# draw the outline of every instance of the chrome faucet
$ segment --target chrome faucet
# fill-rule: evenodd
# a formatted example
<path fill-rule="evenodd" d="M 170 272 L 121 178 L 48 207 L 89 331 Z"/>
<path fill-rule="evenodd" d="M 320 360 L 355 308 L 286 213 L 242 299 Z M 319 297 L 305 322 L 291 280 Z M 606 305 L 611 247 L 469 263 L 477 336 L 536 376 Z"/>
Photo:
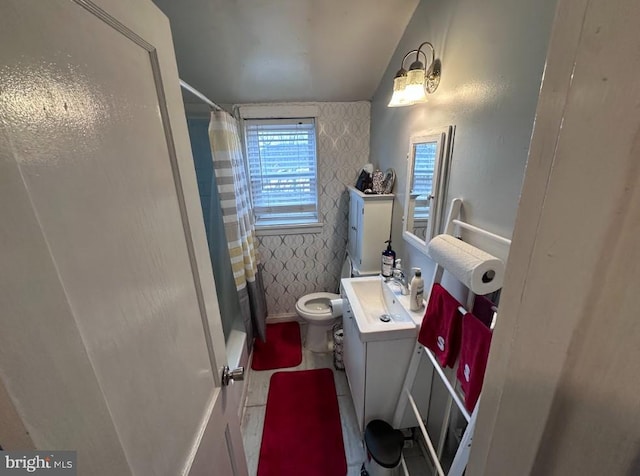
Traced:
<path fill-rule="evenodd" d="M 392 277 L 387 279 L 387 281 L 391 281 L 399 284 L 401 289 L 401 295 L 408 295 L 410 294 L 409 290 L 406 276 L 401 269 L 394 269 Z"/>

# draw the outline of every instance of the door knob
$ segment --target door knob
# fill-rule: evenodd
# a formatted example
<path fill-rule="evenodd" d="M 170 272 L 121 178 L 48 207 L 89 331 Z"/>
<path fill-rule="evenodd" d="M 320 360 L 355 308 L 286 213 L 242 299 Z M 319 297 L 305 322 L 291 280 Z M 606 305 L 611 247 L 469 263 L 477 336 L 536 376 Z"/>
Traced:
<path fill-rule="evenodd" d="M 235 381 L 244 381 L 244 372 L 245 370 L 243 366 L 238 367 L 232 370 L 227 366 L 223 367 L 222 380 L 222 386 L 228 386 L 230 382 Z"/>

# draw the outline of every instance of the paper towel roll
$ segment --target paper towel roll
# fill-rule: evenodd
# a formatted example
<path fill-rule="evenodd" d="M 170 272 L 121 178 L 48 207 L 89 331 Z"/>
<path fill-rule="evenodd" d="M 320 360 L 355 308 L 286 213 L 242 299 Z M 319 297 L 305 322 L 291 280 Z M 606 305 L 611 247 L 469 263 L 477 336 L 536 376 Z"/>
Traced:
<path fill-rule="evenodd" d="M 500 259 L 481 250 L 450 235 L 443 234 L 437 236 L 430 241 L 427 247 L 427 252 L 430 257 L 470 289 L 474 294 L 483 295 L 496 291 L 502 287 L 504 276 L 504 263 Z"/>
<path fill-rule="evenodd" d="M 342 298 L 338 299 L 334 299 L 330 300 L 330 305 L 332 310 L 331 312 L 331 316 L 335 318 L 335 317 L 339 317 L 342 316 L 343 312 L 343 304 L 344 300 Z"/>

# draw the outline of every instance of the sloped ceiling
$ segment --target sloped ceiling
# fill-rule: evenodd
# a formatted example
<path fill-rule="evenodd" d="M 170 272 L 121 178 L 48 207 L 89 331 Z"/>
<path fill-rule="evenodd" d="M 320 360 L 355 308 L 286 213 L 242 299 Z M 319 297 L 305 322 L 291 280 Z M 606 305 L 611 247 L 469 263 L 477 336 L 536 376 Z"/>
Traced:
<path fill-rule="evenodd" d="M 181 78 L 219 104 L 235 104 L 255 102 L 318 101 L 350 101 L 371 99 L 380 80 L 419 0 L 153 0 L 170 19 L 179 70 Z"/>

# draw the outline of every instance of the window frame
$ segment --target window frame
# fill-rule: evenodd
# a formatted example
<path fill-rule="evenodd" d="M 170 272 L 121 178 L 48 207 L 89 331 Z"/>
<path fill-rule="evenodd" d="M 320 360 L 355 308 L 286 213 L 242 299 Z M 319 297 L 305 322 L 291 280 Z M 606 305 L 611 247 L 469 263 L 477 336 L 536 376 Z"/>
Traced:
<path fill-rule="evenodd" d="M 304 219 L 304 217 L 293 217 L 289 220 L 285 219 L 278 220 L 256 219 L 255 226 L 257 235 L 274 235 L 316 233 L 321 232 L 323 225 L 320 214 L 320 186 L 318 138 L 318 119 L 317 108 L 313 106 L 253 106 L 238 107 L 241 119 L 241 128 L 243 136 L 243 145 L 245 156 L 245 167 L 248 179 L 251 180 L 247 132 L 247 123 L 252 124 L 258 121 L 280 121 L 293 124 L 298 120 L 307 120 L 312 122 L 315 144 L 315 216 Z M 248 188 L 253 206 L 254 203 L 253 190 L 250 183 Z"/>

